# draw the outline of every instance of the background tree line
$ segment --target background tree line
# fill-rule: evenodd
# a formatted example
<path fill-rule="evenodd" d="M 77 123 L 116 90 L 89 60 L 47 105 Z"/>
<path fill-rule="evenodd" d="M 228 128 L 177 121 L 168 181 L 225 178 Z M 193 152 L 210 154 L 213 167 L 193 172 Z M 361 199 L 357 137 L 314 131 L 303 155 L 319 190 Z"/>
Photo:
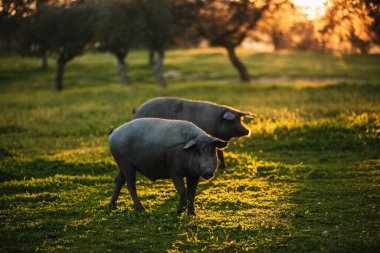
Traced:
<path fill-rule="evenodd" d="M 46 69 L 48 65 L 46 54 L 55 54 L 57 61 L 57 69 L 55 86 L 57 90 L 63 90 L 63 77 L 66 64 L 89 47 L 109 52 L 117 59 L 121 83 L 130 84 L 126 69 L 128 52 L 134 48 L 149 48 L 149 63 L 152 67 L 156 82 L 162 86 L 166 86 L 163 70 L 165 51 L 172 46 L 197 46 L 200 41 L 206 41 L 211 46 L 225 47 L 229 59 L 238 72 L 241 81 L 248 82 L 250 78 L 249 72 L 236 53 L 236 49 L 247 39 L 266 42 L 273 45 L 274 50 L 288 49 L 330 51 L 335 50 L 366 53 L 373 45 L 380 44 L 380 0 L 330 0 L 325 15 L 313 21 L 299 11 L 290 0 L 260 0 L 256 1 L 242 0 L 237 1 L 227 0 L 65 0 L 58 1 L 39 0 L 1 0 L 0 13 L 0 48 L 7 52 L 16 49 L 25 55 L 37 55 L 41 57 L 41 66 Z"/>

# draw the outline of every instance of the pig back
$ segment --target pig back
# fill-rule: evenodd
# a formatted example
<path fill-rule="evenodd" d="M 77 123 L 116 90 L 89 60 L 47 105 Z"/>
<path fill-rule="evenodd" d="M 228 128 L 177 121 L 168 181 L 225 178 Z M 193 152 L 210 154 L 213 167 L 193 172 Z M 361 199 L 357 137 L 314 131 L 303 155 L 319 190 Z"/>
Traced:
<path fill-rule="evenodd" d="M 224 111 L 228 110 L 226 107 L 207 102 L 173 98 L 160 97 L 152 99 L 140 106 L 136 112 L 134 118 L 154 117 L 158 118 L 184 120 L 192 122 L 212 136 L 218 137 L 218 133 L 217 129 Z"/>
<path fill-rule="evenodd" d="M 169 178 L 169 173 L 170 165 L 166 159 L 171 156 L 167 153 L 173 151 L 172 147 L 185 143 L 202 133 L 202 131 L 192 123 L 176 120 L 169 120 L 153 118 L 144 118 L 142 119 L 137 119 L 125 124 L 114 130 L 110 137 L 110 148 L 115 160 L 122 160 L 127 161 L 133 165 L 136 169 L 144 175 L 153 180 L 161 178 Z"/>

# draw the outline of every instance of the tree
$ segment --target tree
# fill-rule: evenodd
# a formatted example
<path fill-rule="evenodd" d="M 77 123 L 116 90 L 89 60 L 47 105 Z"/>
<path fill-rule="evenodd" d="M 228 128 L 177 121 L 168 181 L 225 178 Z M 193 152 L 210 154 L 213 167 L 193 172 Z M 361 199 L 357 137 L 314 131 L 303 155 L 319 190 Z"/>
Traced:
<path fill-rule="evenodd" d="M 144 36 L 144 43 L 149 49 L 149 64 L 153 66 L 156 82 L 162 87 L 166 86 L 166 81 L 163 74 L 164 56 L 167 49 L 171 46 L 178 43 L 180 39 L 184 37 L 188 38 L 190 27 L 194 20 L 190 15 L 193 11 L 188 1 L 166 0 L 141 0 L 141 7 L 143 11 L 145 23 Z M 154 61 L 154 54 L 157 53 L 157 59 Z"/>
<path fill-rule="evenodd" d="M 302 50 L 312 50 L 317 51 L 315 50 L 320 50 L 320 44 L 317 39 L 316 37 L 315 26 L 315 22 L 306 18 L 305 15 L 300 14 L 300 16 L 304 16 L 305 18 L 298 21 L 293 25 L 291 33 L 288 35 L 292 37 L 292 47 L 293 49 Z"/>
<path fill-rule="evenodd" d="M 48 69 L 47 51 L 48 49 L 48 39 L 44 37 L 47 34 L 54 34 L 54 28 L 42 22 L 36 22 L 36 20 L 40 20 L 39 16 L 42 12 L 39 11 L 39 9 L 48 4 L 50 0 L 37 0 L 35 3 L 35 11 L 29 16 L 25 20 L 22 25 L 21 32 L 21 39 L 19 47 L 20 52 L 25 55 L 40 56 L 41 58 L 41 69 L 46 70 Z"/>
<path fill-rule="evenodd" d="M 141 1 L 145 23 L 144 36 L 144 44 L 149 48 L 150 52 L 150 56 L 151 62 L 155 52 L 157 53 L 157 59 L 152 62 L 153 64 L 154 73 L 156 82 L 162 87 L 166 86 L 166 81 L 163 75 L 164 54 L 166 50 L 173 41 L 172 37 L 174 34 L 174 27 L 175 21 L 172 13 L 173 9 L 172 10 L 173 6 L 169 0 L 145 0 Z"/>
<path fill-rule="evenodd" d="M 130 49 L 141 43 L 142 34 L 144 27 L 144 21 L 138 4 L 138 0 L 131 0 L 127 1 L 117 0 L 111 0 L 109 1 L 105 1 L 98 5 L 97 25 L 95 39 L 99 44 L 100 49 L 110 52 L 116 56 L 118 62 L 120 79 L 123 84 L 129 84 L 129 80 L 125 70 L 126 66 L 125 59 Z"/>
<path fill-rule="evenodd" d="M 59 20 L 54 20 L 56 25 L 56 34 L 52 36 L 51 49 L 52 50 L 58 53 L 56 83 L 56 89 L 59 91 L 63 89 L 63 79 L 64 69 L 67 63 L 77 56 L 81 54 L 87 44 L 92 40 L 94 33 L 94 10 L 89 5 L 83 4 L 77 4 L 79 5 L 74 5 L 68 8 L 56 8 L 57 14 L 55 17 Z"/>
<path fill-rule="evenodd" d="M 269 6 L 269 0 L 261 1 L 239 0 L 241 1 L 229 0 L 218 1 L 216 0 L 197 0 L 198 13 L 197 22 L 194 23 L 201 36 L 208 40 L 212 46 L 219 46 L 223 47 L 227 50 L 229 58 L 234 67 L 238 70 L 242 82 L 250 82 L 250 77 L 247 69 L 237 56 L 235 50 L 243 41 L 251 30 L 255 28 L 257 23 L 260 19 L 265 11 Z"/>
<path fill-rule="evenodd" d="M 21 27 L 25 19 L 32 13 L 33 9 L 36 4 L 37 0 L 0 0 L 0 40 L 4 43 L 4 47 L 7 51 L 11 50 L 12 44 L 19 39 Z"/>
<path fill-rule="evenodd" d="M 324 47 L 334 50 L 348 50 L 353 51 L 357 50 L 362 53 L 367 53 L 372 42 L 375 41 L 375 33 L 376 29 L 373 25 L 376 23 L 373 17 L 372 17 L 368 8 L 379 8 L 371 5 L 369 2 L 373 3 L 378 1 L 368 1 L 361 0 L 355 1 L 337 0 L 333 0 L 327 9 L 325 15 L 321 21 L 321 26 L 319 29 L 319 33 L 320 39 L 324 45 Z"/>
<path fill-rule="evenodd" d="M 94 29 L 94 11 L 89 5 L 83 4 L 77 4 L 69 7 L 45 6 L 38 8 L 31 18 L 30 32 L 31 40 L 31 47 L 36 47 L 45 52 L 49 51 L 52 52 L 57 53 L 57 68 L 55 86 L 57 91 L 61 91 L 63 88 L 63 80 L 64 70 L 67 63 L 80 54 L 93 37 Z"/>
<path fill-rule="evenodd" d="M 372 31 L 373 35 L 373 43 L 378 44 L 379 46 L 380 42 L 380 0 L 365 0 L 364 2 L 369 15 L 373 20 L 372 24 L 370 26 L 370 30 Z"/>
<path fill-rule="evenodd" d="M 260 38 L 263 33 L 268 36 L 270 41 L 273 45 L 275 51 L 287 48 L 291 48 L 293 45 L 293 27 L 300 16 L 295 7 L 293 3 L 289 0 L 272 0 L 267 10 L 257 24 L 257 29 L 253 30 L 255 38 Z"/>
<path fill-rule="evenodd" d="M 186 46 L 184 47 L 198 46 L 200 42 L 200 38 L 194 26 L 194 21 L 196 18 L 194 15 L 194 6 L 191 0 L 186 1 L 168 0 L 163 1 L 151 0 L 145 0 L 145 19 L 148 21 L 147 26 L 148 36 L 145 38 L 147 46 L 150 47 L 149 52 L 149 58 L 148 65 L 154 66 L 155 62 L 154 58 L 156 50 L 152 49 L 151 44 L 159 44 L 155 42 L 155 37 L 160 37 L 161 44 L 165 49 L 171 46 Z M 164 13 L 165 19 L 161 19 L 162 13 Z M 165 12 L 161 11 L 166 8 Z M 161 33 L 164 29 L 165 33 Z"/>
<path fill-rule="evenodd" d="M 8 51 L 14 48 L 14 46 L 18 44 L 21 35 L 19 34 L 23 32 L 23 26 L 27 23 L 30 16 L 34 11 L 43 5 L 47 4 L 62 5 L 69 6 L 72 4 L 83 2 L 85 0 L 62 0 L 58 1 L 54 0 L 0 0 L 0 43 L 0 47 L 5 47 Z M 5 45 L 1 45 L 2 43 Z"/>

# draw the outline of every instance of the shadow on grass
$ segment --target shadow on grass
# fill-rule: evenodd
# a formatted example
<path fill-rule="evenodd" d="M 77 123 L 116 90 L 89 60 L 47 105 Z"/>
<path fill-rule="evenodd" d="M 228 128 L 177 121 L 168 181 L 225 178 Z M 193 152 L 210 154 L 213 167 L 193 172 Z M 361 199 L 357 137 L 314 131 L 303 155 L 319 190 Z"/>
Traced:
<path fill-rule="evenodd" d="M 201 184 L 196 196 L 204 200 L 197 201 L 197 207 L 200 214 L 199 218 L 180 218 L 175 213 L 178 197 L 169 181 L 150 182 L 145 179 L 138 184 L 142 201 L 147 205 L 149 211 L 142 213 L 133 211 L 129 194 L 124 187 L 121 197 L 119 210 L 111 212 L 108 208 L 109 197 L 112 193 L 112 181 L 111 177 L 101 178 L 86 178 L 79 176 L 59 177 L 65 184 L 57 184 L 53 189 L 46 185 L 43 192 L 34 192 L 32 185 L 20 191 L 15 190 L 16 186 L 9 186 L 13 196 L 7 205 L 2 204 L 3 208 L 18 210 L 17 206 L 24 207 L 5 220 L 6 228 L 10 229 L 9 220 L 14 224 L 13 232 L 1 236 L 9 249 L 66 249 L 80 252 L 94 250 L 122 252 L 126 248 L 131 251 L 166 251 L 171 249 L 186 250 L 197 250 L 206 249 L 218 252 L 252 250 L 260 252 L 277 251 L 319 250 L 321 245 L 329 249 L 337 249 L 331 239 L 325 239 L 319 235 L 325 229 L 334 232 L 331 228 L 335 223 L 335 216 L 347 211 L 343 205 L 340 210 L 325 208 L 319 207 L 318 201 L 329 201 L 328 197 L 332 190 L 322 186 L 330 185 L 329 177 L 307 177 L 307 181 L 303 181 L 290 171 L 288 164 L 281 164 L 277 171 L 272 164 L 262 165 L 257 169 L 261 172 L 256 179 L 248 176 L 252 172 L 245 166 L 250 162 L 242 158 L 228 170 L 219 172 L 215 180 L 206 184 Z M 298 190 L 285 197 L 284 186 Z M 297 174 L 302 175 L 310 174 L 310 168 Z M 317 169 L 318 164 L 310 164 L 305 167 Z M 341 251 L 353 249 L 348 245 L 341 247 Z M 374 249 L 363 243 L 363 249 Z M 327 217 L 323 215 L 328 210 L 332 215 Z M 341 185 L 335 185 L 334 194 Z M 315 214 L 322 215 L 322 218 L 315 218 Z M 316 193 L 312 187 L 320 187 Z M 323 183 L 317 183 L 323 178 Z M 218 198 L 212 201 L 213 196 Z"/>
<path fill-rule="evenodd" d="M 1 207 L 8 212 L 9 217 L 2 216 L 1 220 L 5 225 L 1 232 L 8 249 L 64 249 L 72 251 L 123 251 L 127 248 L 130 252 L 179 250 L 225 252 L 230 251 L 283 252 L 310 252 L 317 251 L 352 252 L 377 252 L 376 232 L 378 227 L 375 200 L 378 195 L 372 186 L 378 183 L 374 177 L 378 168 L 379 138 L 372 130 L 378 129 L 377 122 L 360 115 L 351 119 L 291 127 L 278 125 L 272 133 L 259 133 L 244 141 L 242 147 L 237 144 L 231 145 L 227 159 L 230 168 L 219 172 L 214 180 L 200 184 L 197 193 L 197 209 L 199 216 L 195 218 L 178 217 L 175 212 L 179 199 L 170 180 L 151 182 L 138 176 L 138 190 L 142 203 L 148 208 L 148 212 L 140 213 L 132 210 L 132 202 L 125 186 L 119 199 L 119 210 L 112 211 L 107 207 L 113 186 L 113 177 L 117 170 L 115 165 L 104 163 L 73 164 L 62 161 L 49 161 L 41 159 L 21 161 L 6 150 L 2 150 L 3 168 L 7 168 L 2 180 L 37 177 L 31 180 L 6 182 L 1 189 L 3 195 Z M 320 236 L 323 231 L 331 233 L 328 237 Z"/>
<path fill-rule="evenodd" d="M 1 169 L 0 178 L 0 182 L 14 180 L 27 180 L 31 178 L 42 178 L 51 177 L 58 174 L 63 175 L 90 175 L 90 176 L 107 174 L 115 172 L 117 168 L 114 164 L 104 162 L 88 163 L 68 163 L 62 160 L 57 160 L 35 159 L 30 161 L 26 161 L 14 156 L 11 153 L 4 149 L 0 149 L 0 157 L 3 159 Z"/>

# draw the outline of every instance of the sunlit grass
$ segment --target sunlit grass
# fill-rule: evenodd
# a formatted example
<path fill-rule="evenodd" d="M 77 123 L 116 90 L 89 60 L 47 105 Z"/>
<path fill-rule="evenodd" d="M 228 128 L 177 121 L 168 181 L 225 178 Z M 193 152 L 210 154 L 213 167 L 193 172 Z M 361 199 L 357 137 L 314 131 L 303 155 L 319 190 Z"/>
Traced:
<path fill-rule="evenodd" d="M 54 69 L 45 72 L 38 70 L 38 60 L 9 56 L 0 60 L 0 222 L 1 252 L 21 251 L 66 252 L 184 252 L 188 251 L 207 252 L 377 252 L 379 245 L 380 118 L 379 57 L 375 55 L 341 55 L 295 52 L 281 52 L 272 54 L 237 51 L 249 67 L 252 75 L 260 78 L 249 84 L 239 84 L 223 49 L 179 49 L 167 52 L 165 69 L 179 71 L 182 76 L 170 80 L 168 89 L 162 89 L 153 83 L 152 70 L 146 66 L 147 52 L 133 51 L 129 56 L 130 75 L 134 81 L 131 87 L 125 87 L 118 83 L 116 60 L 109 54 L 86 54 L 69 63 L 66 73 L 65 89 L 61 94 L 53 91 Z M 133 211 L 132 200 L 124 186 L 117 211 L 111 211 L 108 206 L 117 169 L 108 150 L 108 130 L 132 119 L 132 110 L 146 100 L 156 96 L 173 96 L 214 101 L 258 114 L 258 118 L 248 125 L 253 134 L 248 138 L 234 139 L 226 151 L 226 157 L 229 168 L 218 172 L 213 180 L 199 182 L 196 207 L 198 217 L 176 216 L 176 208 L 178 197 L 170 180 L 150 181 L 138 175 L 138 192 L 148 212 L 142 213 Z M 328 231 L 328 237 L 321 236 L 323 231 Z"/>

